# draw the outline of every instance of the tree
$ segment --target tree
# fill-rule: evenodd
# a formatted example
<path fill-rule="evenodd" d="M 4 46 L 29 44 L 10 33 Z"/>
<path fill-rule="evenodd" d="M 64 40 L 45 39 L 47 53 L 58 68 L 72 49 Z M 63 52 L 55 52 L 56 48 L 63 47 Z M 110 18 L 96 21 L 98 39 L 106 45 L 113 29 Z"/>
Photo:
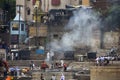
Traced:
<path fill-rule="evenodd" d="M 107 27 L 108 25 L 111 30 L 120 30 L 120 6 L 118 5 L 114 5 L 109 8 L 107 16 L 105 20 L 107 25 Z"/>
<path fill-rule="evenodd" d="M 15 15 L 15 10 L 16 6 L 15 2 L 16 4 L 16 0 L 0 0 L 0 7 L 4 12 L 5 13 L 7 14 L 7 21 L 8 19 L 7 23 L 8 22 L 12 19 L 13 19 Z"/>

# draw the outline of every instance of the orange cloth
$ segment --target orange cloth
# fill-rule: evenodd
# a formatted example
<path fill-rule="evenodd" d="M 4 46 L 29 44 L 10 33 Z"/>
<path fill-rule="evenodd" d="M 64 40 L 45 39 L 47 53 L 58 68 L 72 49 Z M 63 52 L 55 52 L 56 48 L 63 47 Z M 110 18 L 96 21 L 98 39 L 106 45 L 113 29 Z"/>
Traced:
<path fill-rule="evenodd" d="M 12 76 L 7 76 L 6 80 L 12 80 L 11 77 Z"/>

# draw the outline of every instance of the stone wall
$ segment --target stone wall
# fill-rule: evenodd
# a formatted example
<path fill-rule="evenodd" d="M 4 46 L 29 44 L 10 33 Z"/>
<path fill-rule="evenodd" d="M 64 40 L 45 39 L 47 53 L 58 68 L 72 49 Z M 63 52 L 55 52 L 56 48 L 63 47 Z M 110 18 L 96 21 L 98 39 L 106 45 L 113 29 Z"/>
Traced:
<path fill-rule="evenodd" d="M 111 48 L 113 46 L 118 46 L 119 38 L 119 32 L 105 32 L 104 37 L 104 47 L 107 48 Z"/>
<path fill-rule="evenodd" d="M 120 67 L 118 66 L 93 66 L 95 67 L 91 67 L 90 73 L 91 72 L 90 76 L 90 80 L 120 80 L 120 75 L 119 77 L 120 73 Z"/>

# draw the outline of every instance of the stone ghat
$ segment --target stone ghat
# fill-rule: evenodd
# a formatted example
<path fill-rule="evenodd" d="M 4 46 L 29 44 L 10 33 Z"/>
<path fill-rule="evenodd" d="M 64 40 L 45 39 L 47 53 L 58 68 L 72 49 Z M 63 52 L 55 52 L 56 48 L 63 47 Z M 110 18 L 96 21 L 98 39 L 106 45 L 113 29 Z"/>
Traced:
<path fill-rule="evenodd" d="M 32 80 L 40 80 L 40 77 L 41 73 L 44 75 L 45 79 L 46 80 L 50 80 L 52 75 L 55 74 L 56 75 L 56 79 L 59 80 L 60 80 L 61 75 L 64 74 L 65 78 L 65 80 L 69 80 L 73 79 L 73 74 L 71 72 L 33 72 L 32 75 Z"/>
<path fill-rule="evenodd" d="M 14 77 L 13 80 L 32 80 L 32 78 L 30 77 L 19 77 L 21 78 Z M 0 77 L 0 80 L 4 80 L 4 78 L 2 77 Z"/>
<path fill-rule="evenodd" d="M 29 66 L 31 61 L 33 61 L 36 66 L 40 66 L 42 61 L 44 60 L 12 60 L 14 61 L 9 60 L 9 62 L 8 60 L 9 66 Z M 64 62 L 72 66 L 72 65 L 76 64 L 74 65 L 81 65 L 79 64 L 84 65 L 93 65 L 95 63 L 93 62 L 79 62 L 68 60 L 64 60 Z M 53 61 L 56 62 L 60 62 L 60 60 L 55 60 L 57 61 Z M 19 64 L 18 65 L 18 63 L 19 63 Z"/>
<path fill-rule="evenodd" d="M 40 77 L 41 73 L 44 75 L 45 79 L 46 80 L 50 80 L 52 75 L 55 74 L 56 75 L 56 79 L 59 80 L 62 74 L 63 73 L 65 77 L 66 80 L 72 80 L 73 78 L 73 74 L 71 72 L 33 72 L 32 75 L 32 77 L 23 77 L 17 78 L 19 77 L 13 77 L 13 80 L 40 80 Z M 0 77 L 0 80 L 4 80 L 4 78 L 2 77 Z"/>

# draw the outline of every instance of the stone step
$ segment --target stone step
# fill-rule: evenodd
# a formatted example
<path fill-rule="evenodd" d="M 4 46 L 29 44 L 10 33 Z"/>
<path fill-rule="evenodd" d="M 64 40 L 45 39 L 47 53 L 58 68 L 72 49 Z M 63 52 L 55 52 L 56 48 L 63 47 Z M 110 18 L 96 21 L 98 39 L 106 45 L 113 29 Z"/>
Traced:
<path fill-rule="evenodd" d="M 14 61 L 9 60 L 8 62 L 10 66 L 28 66 L 29 67 L 30 66 L 30 62 L 33 61 L 36 66 L 39 66 L 43 60 L 12 60 Z"/>
<path fill-rule="evenodd" d="M 45 56 L 40 54 L 30 54 L 30 60 L 41 60 L 45 59 Z"/>
<path fill-rule="evenodd" d="M 30 77 L 23 77 L 17 78 L 19 77 L 13 77 L 14 80 L 32 80 L 32 78 Z M 2 77 L 0 77 L 0 80 L 6 80 Z"/>
<path fill-rule="evenodd" d="M 41 60 L 45 59 L 46 55 L 44 54 L 36 54 L 36 52 L 35 51 L 31 51 L 30 58 L 32 60 Z"/>
<path fill-rule="evenodd" d="M 73 78 L 73 76 L 72 72 L 35 72 L 33 74 L 32 72 L 32 77 L 33 79 L 31 80 L 40 80 L 40 77 L 41 73 L 44 75 L 45 80 L 50 80 L 52 75 L 55 74 L 57 80 L 60 80 L 61 75 L 63 74 L 65 76 L 65 80 L 68 80 Z"/>

